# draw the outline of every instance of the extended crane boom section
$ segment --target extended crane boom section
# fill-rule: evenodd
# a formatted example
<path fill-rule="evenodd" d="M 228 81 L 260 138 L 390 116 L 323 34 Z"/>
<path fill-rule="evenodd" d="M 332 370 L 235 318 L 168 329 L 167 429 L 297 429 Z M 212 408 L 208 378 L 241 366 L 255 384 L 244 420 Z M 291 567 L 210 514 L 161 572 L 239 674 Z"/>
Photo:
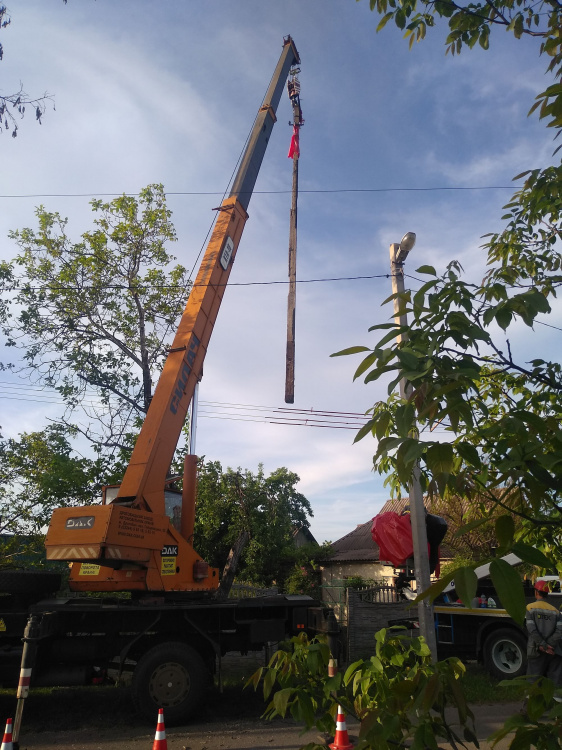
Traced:
<path fill-rule="evenodd" d="M 256 119 L 230 195 L 220 206 L 215 226 L 148 411 L 116 498 L 107 505 L 57 509 L 53 514 L 46 540 L 47 558 L 74 561 L 69 582 L 74 590 L 110 591 L 114 590 L 191 591 L 215 589 L 218 585 L 218 571 L 207 566 L 165 512 L 165 482 L 196 385 L 201 377 L 203 364 L 216 319 L 247 217 L 246 212 L 275 120 L 275 114 L 290 68 L 300 60 L 292 38 L 287 37 L 264 103 Z M 182 512 L 193 516 L 192 509 L 183 507 Z"/>

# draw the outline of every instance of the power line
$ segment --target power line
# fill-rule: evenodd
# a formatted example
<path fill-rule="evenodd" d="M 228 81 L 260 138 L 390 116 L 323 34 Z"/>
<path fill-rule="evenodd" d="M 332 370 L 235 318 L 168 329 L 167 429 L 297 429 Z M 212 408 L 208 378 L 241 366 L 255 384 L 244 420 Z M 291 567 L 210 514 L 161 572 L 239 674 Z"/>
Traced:
<path fill-rule="evenodd" d="M 368 418 L 360 412 L 346 412 L 327 410 L 305 409 L 244 404 L 200 401 L 200 409 L 198 417 L 203 418 L 275 424 L 289 426 L 303 426 L 324 428 L 358 430 Z M 45 393 L 46 389 L 36 386 L 23 386 L 16 383 L 0 382 L 0 399 L 9 399 L 13 401 L 22 401 L 30 403 L 61 404 L 66 403 L 57 396 L 56 392 Z M 92 408 L 103 405 L 101 399 L 84 401 L 85 405 Z M 26 390 L 36 391 L 29 395 Z"/>
<path fill-rule="evenodd" d="M 307 189 L 299 189 L 299 193 L 318 194 L 365 193 L 419 192 L 456 191 L 501 190 L 514 190 L 519 186 L 512 185 L 508 186 L 444 186 L 428 187 L 364 188 Z M 140 196 L 139 192 L 111 192 L 105 193 L 89 192 L 84 193 L 38 194 L 0 194 L 0 199 L 58 198 L 107 197 L 119 197 L 123 195 L 132 196 Z M 165 191 L 165 196 L 224 196 L 224 191 Z M 291 190 L 275 190 L 263 191 L 254 190 L 252 194 L 270 195 L 291 193 Z M 244 191 L 237 194 L 244 195 Z"/>
<path fill-rule="evenodd" d="M 93 286 L 49 286 L 51 285 L 31 286 L 25 284 L 25 288 L 33 291 L 42 290 L 46 288 L 50 291 L 74 291 L 105 290 L 109 289 L 124 290 L 130 290 L 131 286 L 124 284 L 112 284 Z M 390 278 L 391 274 L 387 274 L 368 275 L 349 277 L 336 277 L 305 279 L 297 280 L 297 283 L 304 284 L 346 281 L 366 280 L 370 280 L 382 278 L 386 279 Z M 259 286 L 286 285 L 290 282 L 287 280 L 274 280 L 272 281 L 238 282 L 230 282 L 222 284 L 212 284 L 214 287 L 226 286 L 230 287 L 237 286 Z M 187 291 L 183 285 L 160 285 L 142 284 L 134 291 L 153 290 L 157 290 L 166 291 L 176 290 Z M 210 286 L 211 284 L 202 284 L 192 283 L 191 288 Z M 11 291 L 13 290 L 6 287 L 0 287 L 0 292 Z M 15 280 L 24 281 L 24 277 L 14 277 Z"/>
<path fill-rule="evenodd" d="M 348 277 L 332 277 L 295 280 L 297 284 L 329 283 L 336 282 L 382 279 L 389 279 L 392 274 L 385 274 L 367 275 Z M 130 286 L 114 284 L 93 287 L 87 286 L 80 287 L 62 286 L 49 286 L 49 291 L 77 291 L 81 292 L 93 289 L 101 290 L 105 289 L 130 290 Z M 242 287 L 284 285 L 290 284 L 289 280 L 276 280 L 272 281 L 238 282 L 230 282 L 221 285 L 216 283 L 214 286 Z M 178 290 L 187 291 L 182 285 L 143 285 L 143 290 Z M 561 327 L 536 319 L 535 323 L 555 330 L 562 331 Z M 26 285 L 26 289 L 35 291 L 43 290 L 46 286 L 30 286 Z M 404 274 L 409 278 L 419 282 L 425 281 L 408 274 Z M 13 290 L 7 287 L 0 287 L 0 293 Z M 191 288 L 209 286 L 194 283 Z M 23 280 L 23 277 L 14 277 L 18 280 Z M 492 303 L 484 303 L 490 307 Z"/>

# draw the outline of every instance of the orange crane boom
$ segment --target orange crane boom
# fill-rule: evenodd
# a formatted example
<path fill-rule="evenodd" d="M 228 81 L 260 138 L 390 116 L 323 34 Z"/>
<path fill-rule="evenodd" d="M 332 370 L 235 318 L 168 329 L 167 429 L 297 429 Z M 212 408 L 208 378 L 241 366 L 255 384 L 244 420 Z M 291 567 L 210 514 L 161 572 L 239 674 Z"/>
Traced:
<path fill-rule="evenodd" d="M 263 104 L 258 113 L 230 194 L 219 207 L 215 226 L 145 419 L 116 497 L 102 506 L 57 509 L 53 514 L 46 539 L 47 559 L 73 561 L 69 585 L 75 590 L 115 591 L 120 590 L 176 591 L 200 591 L 217 589 L 218 571 L 207 566 L 191 545 L 194 500 L 184 493 L 182 526 L 178 529 L 166 515 L 165 500 L 166 479 L 196 385 L 201 378 L 203 364 L 215 322 L 248 214 L 247 209 L 276 117 L 276 111 L 290 69 L 301 60 L 291 37 L 285 37 L 282 52 Z M 192 468 L 187 461 L 185 471 L 192 474 Z"/>

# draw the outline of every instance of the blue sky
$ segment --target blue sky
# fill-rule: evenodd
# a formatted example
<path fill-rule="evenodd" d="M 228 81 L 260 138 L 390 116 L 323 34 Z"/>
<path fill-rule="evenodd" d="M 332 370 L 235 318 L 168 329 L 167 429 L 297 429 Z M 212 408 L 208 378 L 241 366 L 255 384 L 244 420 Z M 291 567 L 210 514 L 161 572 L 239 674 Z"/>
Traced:
<path fill-rule="evenodd" d="M 407 263 L 408 272 L 427 262 L 441 268 L 454 258 L 461 261 L 469 278 L 480 279 L 486 270 L 480 235 L 500 229 L 501 208 L 511 194 L 509 190 L 406 190 L 402 189 L 510 186 L 513 175 L 551 162 L 552 136 L 528 110 L 546 81 L 536 42 L 494 31 L 489 52 L 478 50 L 445 57 L 443 28 L 430 31 L 427 40 L 410 51 L 399 30 L 389 27 L 376 35 L 377 18 L 366 0 L 320 0 L 269 2 L 262 0 L 168 0 L 159 4 L 142 0 L 24 0 L 10 2 L 12 25 L 3 33 L 2 91 L 13 91 L 21 80 L 29 94 L 54 93 L 57 111 L 48 111 L 40 127 L 27 116 L 16 139 L 1 135 L 0 195 L 34 198 L 0 198 L 0 259 L 13 258 L 17 249 L 7 238 L 8 230 L 34 225 L 34 207 L 41 203 L 69 218 L 69 234 L 76 239 L 91 226 L 90 196 L 136 192 L 149 183 L 162 182 L 168 192 L 214 192 L 218 195 L 169 196 L 179 241 L 171 249 L 182 264 L 192 267 L 280 55 L 283 35 L 292 34 L 301 57 L 301 100 L 306 123 L 301 136 L 298 260 L 299 279 L 369 276 L 389 273 L 388 244 L 415 230 L 419 240 Z M 271 470 L 283 465 L 301 475 L 300 490 L 310 499 L 315 513 L 311 529 L 319 540 L 338 538 L 374 515 L 388 496 L 381 479 L 370 470 L 375 443 L 366 439 L 354 447 L 352 431 L 284 426 L 205 417 L 202 410 L 198 426 L 198 452 L 227 466 Z M 329 359 L 330 353 L 354 344 L 375 343 L 368 326 L 387 320 L 391 309 L 379 306 L 390 291 L 389 279 L 300 284 L 297 293 L 296 408 L 362 413 L 385 394 L 385 386 L 351 382 L 357 361 L 351 358 Z M 287 288 L 282 286 L 234 286 L 227 290 L 205 365 L 200 401 L 283 407 Z M 231 277 L 232 282 L 286 280 L 291 176 L 289 102 L 284 96 L 249 211 L 249 218 Z M 57 404 L 5 398 L 8 375 L 0 374 L 0 422 L 4 436 L 42 427 L 61 410 Z M 511 341 L 523 354 L 558 344 L 557 332 L 539 327 L 531 338 L 523 331 Z M 84 194 L 88 197 L 46 197 L 55 194 Z"/>

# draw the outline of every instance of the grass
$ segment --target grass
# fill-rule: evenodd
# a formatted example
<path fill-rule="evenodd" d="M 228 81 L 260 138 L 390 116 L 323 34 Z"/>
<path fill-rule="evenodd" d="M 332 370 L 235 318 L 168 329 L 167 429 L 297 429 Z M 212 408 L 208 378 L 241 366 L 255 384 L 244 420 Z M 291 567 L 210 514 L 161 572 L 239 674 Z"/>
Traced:
<path fill-rule="evenodd" d="M 523 687 L 519 685 L 499 686 L 500 680 L 491 676 L 481 665 L 471 664 L 467 666 L 467 671 L 463 682 L 465 694 L 468 702 L 472 704 L 492 704 L 514 702 L 523 700 Z"/>
<path fill-rule="evenodd" d="M 24 710 L 24 725 L 27 732 L 41 732 L 61 728 L 71 731 L 86 728 L 101 728 L 109 726 L 130 727 L 139 727 L 139 718 L 135 710 L 129 690 L 123 687 L 107 686 L 95 686 L 76 688 L 32 688 Z M 261 690 L 243 689 L 246 680 L 263 662 L 263 657 L 231 657 L 223 661 L 223 687 L 222 694 L 216 686 L 207 699 L 198 717 L 198 723 L 230 722 L 242 719 L 256 719 L 262 715 L 265 707 Z M 468 665 L 464 686 L 468 702 L 472 704 L 491 704 L 517 701 L 522 699 L 520 687 L 498 687 L 499 680 L 490 677 L 484 669 L 477 665 Z M 16 702 L 14 690 L 0 689 L 0 721 L 14 715 Z"/>

